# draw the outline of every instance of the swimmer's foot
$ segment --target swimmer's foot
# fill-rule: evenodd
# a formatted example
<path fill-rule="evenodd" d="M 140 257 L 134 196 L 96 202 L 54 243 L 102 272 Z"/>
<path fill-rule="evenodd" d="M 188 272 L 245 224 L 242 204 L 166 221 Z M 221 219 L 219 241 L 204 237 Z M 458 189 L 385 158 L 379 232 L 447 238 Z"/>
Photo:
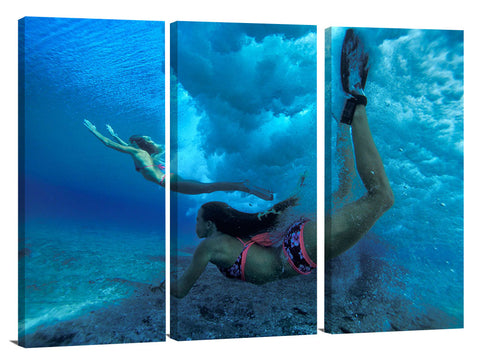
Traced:
<path fill-rule="evenodd" d="M 353 29 L 348 29 L 345 35 L 342 47 L 341 60 L 341 76 L 342 88 L 348 97 L 345 103 L 340 122 L 350 125 L 353 119 L 354 112 L 357 105 L 367 105 L 367 99 L 364 92 L 369 69 L 369 56 L 358 36 Z"/>
<path fill-rule="evenodd" d="M 242 183 L 246 190 L 246 192 L 256 196 L 264 200 L 270 201 L 273 200 L 273 192 L 269 190 L 256 186 L 251 184 L 249 180 L 246 180 Z"/>

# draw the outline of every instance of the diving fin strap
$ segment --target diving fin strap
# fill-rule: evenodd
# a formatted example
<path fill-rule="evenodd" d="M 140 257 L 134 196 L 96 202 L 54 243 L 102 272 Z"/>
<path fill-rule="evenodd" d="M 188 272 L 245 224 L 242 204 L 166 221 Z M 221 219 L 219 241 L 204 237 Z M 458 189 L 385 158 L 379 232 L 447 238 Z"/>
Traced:
<path fill-rule="evenodd" d="M 366 106 L 367 104 L 367 100 L 366 96 L 358 94 L 350 94 L 351 97 L 348 98 L 345 103 L 342 113 L 341 117 L 340 122 L 349 125 L 351 125 L 355 111 L 357 105 L 362 105 Z"/>

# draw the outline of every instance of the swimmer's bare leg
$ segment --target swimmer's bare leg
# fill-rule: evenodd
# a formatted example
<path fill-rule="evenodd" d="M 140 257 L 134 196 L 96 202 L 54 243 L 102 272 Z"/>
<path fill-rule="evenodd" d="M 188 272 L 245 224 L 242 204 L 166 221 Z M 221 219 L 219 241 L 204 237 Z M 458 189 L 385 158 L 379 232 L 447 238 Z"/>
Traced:
<path fill-rule="evenodd" d="M 354 146 L 356 167 L 359 175 L 367 191 L 365 195 L 358 200 L 345 206 L 330 217 L 326 219 L 325 228 L 325 256 L 327 260 L 341 254 L 359 241 L 375 223 L 394 203 L 394 197 L 380 157 L 371 134 L 364 105 L 357 105 L 355 111 L 352 123 L 352 137 Z"/>
<path fill-rule="evenodd" d="M 333 197 L 334 202 L 341 202 L 351 192 L 355 171 L 354 156 L 351 141 L 350 130 L 350 126 L 340 123 L 338 125 L 336 148 L 340 153 L 340 157 L 341 167 L 339 173 L 339 186 Z"/>
<path fill-rule="evenodd" d="M 270 191 L 255 186 L 251 186 L 248 182 L 224 182 L 204 183 L 192 180 L 186 180 L 178 177 L 176 180 L 171 182 L 171 190 L 174 191 L 185 194 L 194 195 L 199 194 L 210 193 L 218 191 L 238 191 L 251 194 L 265 200 L 273 200 L 273 195 Z"/>

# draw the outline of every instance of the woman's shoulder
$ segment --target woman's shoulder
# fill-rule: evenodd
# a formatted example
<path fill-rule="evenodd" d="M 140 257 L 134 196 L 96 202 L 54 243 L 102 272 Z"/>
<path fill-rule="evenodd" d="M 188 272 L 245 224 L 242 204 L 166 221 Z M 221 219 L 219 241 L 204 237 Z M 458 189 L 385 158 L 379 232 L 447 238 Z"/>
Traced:
<path fill-rule="evenodd" d="M 238 256 L 238 252 L 241 250 L 241 246 L 239 249 L 238 247 L 240 243 L 238 239 L 229 235 L 225 234 L 218 234 L 204 239 L 200 245 L 197 248 L 198 251 L 204 254 L 208 254 L 210 261 L 215 264 L 222 263 L 226 263 L 230 262 L 232 256 Z"/>
<path fill-rule="evenodd" d="M 218 246 L 226 243 L 230 241 L 235 238 L 227 234 L 221 233 L 220 234 L 216 234 L 208 237 L 203 240 L 204 243 L 208 246 Z"/>
<path fill-rule="evenodd" d="M 213 254 L 224 253 L 230 248 L 233 241 L 239 241 L 236 238 L 226 234 L 215 234 L 204 239 L 199 246 L 203 251 L 207 251 Z"/>

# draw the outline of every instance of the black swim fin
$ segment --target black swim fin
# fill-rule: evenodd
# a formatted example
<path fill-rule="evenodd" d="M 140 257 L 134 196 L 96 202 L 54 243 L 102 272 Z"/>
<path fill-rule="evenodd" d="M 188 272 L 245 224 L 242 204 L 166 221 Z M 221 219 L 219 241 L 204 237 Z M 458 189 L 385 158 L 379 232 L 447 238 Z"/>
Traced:
<path fill-rule="evenodd" d="M 341 75 L 342 87 L 345 93 L 350 94 L 354 92 L 361 92 L 365 87 L 369 69 L 369 56 L 358 36 L 353 29 L 348 29 L 345 36 L 342 46 L 340 70 Z"/>
<path fill-rule="evenodd" d="M 342 86 L 345 93 L 349 96 L 345 103 L 340 122 L 350 125 L 353 119 L 354 112 L 357 105 L 367 105 L 367 99 L 363 91 L 365 87 L 369 69 L 369 56 L 358 36 L 353 29 L 348 29 L 346 33 L 342 46 L 340 70 Z"/>

